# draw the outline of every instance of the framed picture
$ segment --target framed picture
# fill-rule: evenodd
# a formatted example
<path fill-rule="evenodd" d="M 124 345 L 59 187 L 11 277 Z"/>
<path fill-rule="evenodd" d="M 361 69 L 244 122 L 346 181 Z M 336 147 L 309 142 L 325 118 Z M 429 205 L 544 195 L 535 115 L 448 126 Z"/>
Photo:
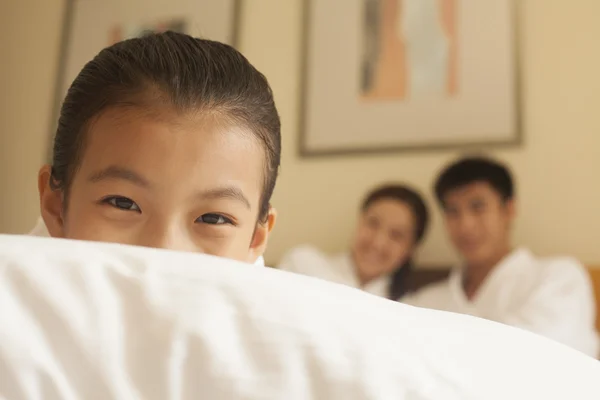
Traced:
<path fill-rule="evenodd" d="M 328 155 L 519 144 L 521 139 L 519 92 L 519 66 L 517 41 L 516 0 L 304 0 L 305 8 L 300 135 L 299 147 L 301 156 L 321 156 Z"/>
<path fill-rule="evenodd" d="M 62 102 L 71 83 L 85 64 L 104 48 L 121 40 L 142 35 L 148 32 L 157 32 L 169 30 L 188 33 L 194 36 L 216 40 L 236 46 L 241 8 L 241 0 L 65 0 L 64 21 L 53 105 L 51 135 L 54 136 Z"/>

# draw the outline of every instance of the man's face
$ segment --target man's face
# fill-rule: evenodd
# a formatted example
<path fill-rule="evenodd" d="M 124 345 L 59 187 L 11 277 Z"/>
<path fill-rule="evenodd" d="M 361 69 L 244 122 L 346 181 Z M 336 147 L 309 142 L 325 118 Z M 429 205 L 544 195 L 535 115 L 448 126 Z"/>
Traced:
<path fill-rule="evenodd" d="M 42 191 L 42 209 L 45 221 L 52 236 L 76 239 L 108 242 L 205 253 L 253 263 L 262 253 L 272 223 L 257 224 L 265 167 L 264 152 L 252 133 L 231 125 L 216 115 L 180 115 L 172 112 L 152 113 L 132 108 L 128 109 L 109 109 L 91 123 L 79 166 L 71 184 L 66 205 L 56 198 L 58 191 Z M 40 173 L 40 187 L 44 179 Z"/>
<path fill-rule="evenodd" d="M 485 182 L 475 182 L 448 192 L 443 199 L 446 226 L 450 237 L 454 245 L 468 264 L 473 265 L 479 265 L 497 261 L 510 248 L 510 229 L 514 214 L 514 200 L 504 200 L 498 192 L 489 184 Z"/>

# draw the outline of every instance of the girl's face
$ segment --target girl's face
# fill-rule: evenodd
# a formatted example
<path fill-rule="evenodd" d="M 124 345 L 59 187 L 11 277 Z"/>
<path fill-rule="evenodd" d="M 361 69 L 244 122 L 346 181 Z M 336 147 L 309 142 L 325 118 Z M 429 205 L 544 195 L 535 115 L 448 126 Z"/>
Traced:
<path fill-rule="evenodd" d="M 275 215 L 272 211 L 266 224 L 257 223 L 265 171 L 265 153 L 253 134 L 242 128 L 233 126 L 219 114 L 179 114 L 172 112 L 151 112 L 137 108 L 110 108 L 90 122 L 79 167 L 76 171 L 66 199 L 61 191 L 49 189 L 50 166 L 42 167 L 39 180 L 42 214 L 52 237 L 99 241 L 205 253 L 253 263 L 264 251 L 269 233 L 274 223 Z"/>
<path fill-rule="evenodd" d="M 407 204 L 393 199 L 381 199 L 372 203 L 360 216 L 352 248 L 352 254 L 360 277 L 363 282 L 371 280 L 383 275 L 391 273 L 408 259 L 412 254 L 415 248 L 415 218 L 411 209 Z"/>

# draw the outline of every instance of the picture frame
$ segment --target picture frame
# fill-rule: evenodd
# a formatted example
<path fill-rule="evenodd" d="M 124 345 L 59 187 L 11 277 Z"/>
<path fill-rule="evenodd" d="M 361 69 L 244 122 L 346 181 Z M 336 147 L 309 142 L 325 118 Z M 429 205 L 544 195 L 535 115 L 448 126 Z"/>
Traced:
<path fill-rule="evenodd" d="M 300 157 L 314 157 L 457 149 L 475 149 L 519 146 L 522 142 L 521 78 L 519 38 L 518 7 L 516 0 L 483 0 L 475 2 L 462 0 L 303 0 L 304 9 L 298 149 Z M 422 22 L 427 18 L 433 22 Z"/>
<path fill-rule="evenodd" d="M 52 118 L 50 126 L 50 138 L 54 137 L 63 100 L 71 83 L 85 64 L 101 50 L 119 40 L 141 35 L 149 31 L 157 31 L 172 30 L 184 32 L 195 36 L 220 41 L 236 47 L 238 42 L 242 8 L 242 0 L 71 0 L 65 0 L 58 61 L 52 105 Z M 50 147 L 47 158 L 51 158 L 52 151 Z"/>

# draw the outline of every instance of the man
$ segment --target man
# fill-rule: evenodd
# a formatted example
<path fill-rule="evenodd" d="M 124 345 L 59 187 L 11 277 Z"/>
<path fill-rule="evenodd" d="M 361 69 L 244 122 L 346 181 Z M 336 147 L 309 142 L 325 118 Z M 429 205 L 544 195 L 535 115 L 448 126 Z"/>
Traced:
<path fill-rule="evenodd" d="M 523 328 L 563 343 L 594 357 L 598 356 L 598 337 L 594 327 L 595 311 L 592 288 L 585 270 L 576 260 L 568 258 L 537 259 L 528 249 L 512 247 L 510 236 L 515 214 L 514 188 L 511 174 L 505 166 L 487 158 L 465 158 L 447 167 L 440 175 L 435 185 L 435 193 L 444 213 L 446 226 L 450 239 L 464 260 L 463 268 L 453 271 L 447 281 L 427 287 L 408 297 L 405 302 L 413 305 L 472 315 Z"/>

